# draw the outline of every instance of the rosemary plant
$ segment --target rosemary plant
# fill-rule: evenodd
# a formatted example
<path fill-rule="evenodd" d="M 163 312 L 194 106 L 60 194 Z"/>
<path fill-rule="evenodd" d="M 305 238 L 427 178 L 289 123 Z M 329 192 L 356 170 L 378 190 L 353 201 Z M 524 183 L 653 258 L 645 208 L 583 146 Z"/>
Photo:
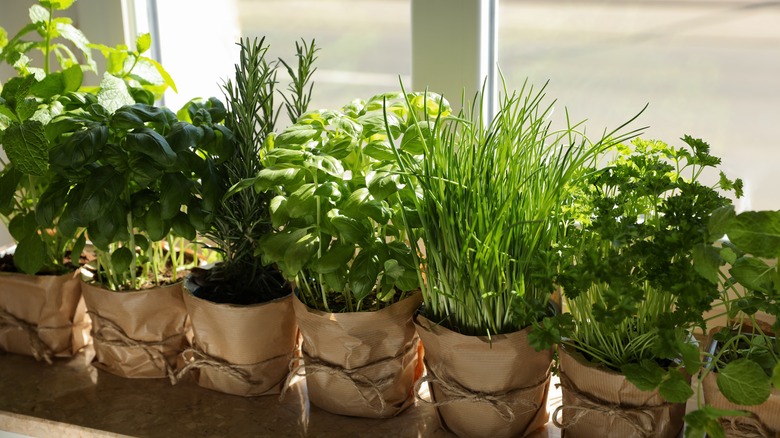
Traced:
<path fill-rule="evenodd" d="M 584 176 L 583 169 L 592 163 L 598 152 L 615 140 L 600 140 L 593 144 L 577 132 L 577 125 L 568 124 L 564 130 L 553 130 L 548 120 L 554 105 L 544 103 L 544 87 L 538 90 L 526 83 L 519 92 L 508 93 L 506 87 L 500 99 L 499 113 L 488 123 L 482 119 L 482 99 L 466 105 L 457 118 L 433 118 L 423 114 L 418 135 L 423 141 L 422 159 L 397 151 L 397 158 L 410 184 L 419 184 L 420 195 L 413 201 L 422 225 L 422 232 L 416 234 L 424 245 L 425 257 L 420 265 L 426 316 L 462 334 L 487 336 L 517 331 L 539 320 L 550 311 L 549 301 L 554 288 L 553 278 L 556 271 L 555 252 L 564 229 L 561 224 L 562 210 L 574 187 Z"/>
<path fill-rule="evenodd" d="M 210 270 L 204 284 L 212 301 L 248 304 L 267 301 L 288 294 L 284 280 L 274 266 L 264 265 L 260 255 L 256 255 L 256 247 L 259 239 L 273 231 L 270 218 L 269 203 L 274 196 L 272 192 L 244 190 L 242 184 L 255 176 L 263 169 L 262 158 L 268 146 L 273 140 L 279 109 L 275 104 L 278 62 L 265 59 L 269 48 L 264 39 L 251 41 L 247 39 L 240 41 L 240 62 L 235 66 L 235 78 L 226 82 L 223 87 L 228 106 L 225 124 L 235 135 L 235 149 L 224 157 L 217 157 L 216 166 L 218 180 L 216 193 L 225 194 L 213 207 L 211 227 L 204 236 L 215 243 L 214 249 L 222 254 L 223 261 Z M 285 105 L 289 115 L 296 118 L 306 111 L 312 88 L 307 86 L 314 71 L 313 66 L 317 49 L 313 42 L 297 45 L 299 67 L 295 70 L 285 64 L 291 76 L 290 97 L 284 95 Z"/>

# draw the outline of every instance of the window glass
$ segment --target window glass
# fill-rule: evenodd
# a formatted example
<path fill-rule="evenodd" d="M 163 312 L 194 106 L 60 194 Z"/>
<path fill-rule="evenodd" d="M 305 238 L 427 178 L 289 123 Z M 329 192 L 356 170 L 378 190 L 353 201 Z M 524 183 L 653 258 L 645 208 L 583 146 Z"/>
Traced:
<path fill-rule="evenodd" d="M 366 99 L 377 93 L 399 89 L 399 74 L 408 82 L 411 68 L 410 0 L 237 0 L 214 2 L 210 0 L 166 0 L 157 3 L 163 65 L 170 70 L 179 87 L 179 95 L 166 95 L 166 104 L 175 108 L 197 93 L 219 93 L 217 83 L 231 75 L 238 53 L 234 43 L 240 36 L 254 38 L 266 37 L 266 43 L 270 45 L 270 60 L 282 56 L 288 63 L 295 63 L 295 41 L 315 39 L 320 48 L 311 108 L 338 108 L 358 97 Z M 282 87 L 286 86 L 286 73 L 280 69 L 278 77 Z"/>
<path fill-rule="evenodd" d="M 773 130 L 780 121 L 780 25 L 780 3 L 746 1 L 566 1 L 502 0 L 499 11 L 499 63 L 511 86 L 519 86 L 526 77 L 539 87 L 549 78 L 548 96 L 559 99 L 556 108 L 558 121 L 562 119 L 565 104 L 575 121 L 588 118 L 588 131 L 598 135 L 604 127 L 614 128 L 638 112 L 647 103 L 651 104 L 634 127 L 649 126 L 644 136 L 680 146 L 679 138 L 687 133 L 711 143 L 713 153 L 721 157 L 727 174 L 745 179 L 746 197 L 737 206 L 743 209 L 779 209 L 780 201 L 775 189 L 777 168 L 780 163 L 780 146 Z"/>

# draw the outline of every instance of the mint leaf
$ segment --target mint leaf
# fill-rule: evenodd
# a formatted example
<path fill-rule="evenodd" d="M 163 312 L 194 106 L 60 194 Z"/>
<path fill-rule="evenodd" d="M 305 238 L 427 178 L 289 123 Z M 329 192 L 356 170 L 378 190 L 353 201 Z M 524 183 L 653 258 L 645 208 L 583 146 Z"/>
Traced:
<path fill-rule="evenodd" d="M 741 250 L 758 257 L 771 258 L 777 257 L 780 246 L 780 212 L 776 211 L 747 211 L 737 215 L 735 223 L 729 228 L 728 234 L 729 240 Z"/>
<path fill-rule="evenodd" d="M 665 371 L 657 363 L 649 359 L 644 359 L 638 364 L 627 364 L 622 366 L 621 370 L 628 380 L 641 390 L 646 391 L 650 391 L 655 389 L 661 384 Z"/>
<path fill-rule="evenodd" d="M 775 366 L 773 370 L 772 380 L 772 384 L 776 389 L 780 389 L 780 362 L 778 362 Z"/>
<path fill-rule="evenodd" d="M 112 114 L 121 107 L 134 104 L 134 100 L 128 91 L 126 83 L 122 80 L 108 73 L 105 73 L 100 85 L 100 90 L 97 95 L 98 103 L 105 108 L 108 112 Z"/>
<path fill-rule="evenodd" d="M 674 403 L 685 403 L 694 393 L 690 383 L 683 375 L 682 373 L 676 370 L 670 370 L 665 378 L 661 383 L 659 387 L 660 394 L 668 401 Z"/>
<path fill-rule="evenodd" d="M 717 383 L 718 387 L 725 397 L 733 403 L 749 406 L 760 404 L 767 400 L 771 392 L 771 387 L 770 380 L 760 365 L 748 359 L 743 358 L 731 362 L 717 374 Z"/>
<path fill-rule="evenodd" d="M 21 124 L 14 124 L 4 131 L 3 144 L 6 153 L 9 159 L 19 171 L 25 174 L 36 176 L 41 176 L 45 174 L 48 168 L 48 143 L 46 139 L 43 124 L 37 121 L 28 120 Z"/>
<path fill-rule="evenodd" d="M 713 211 L 710 216 L 708 224 L 708 230 L 711 236 L 711 241 L 715 241 L 721 238 L 728 233 L 731 223 L 735 220 L 736 216 L 735 209 L 731 204 L 727 206 L 721 207 Z"/>
<path fill-rule="evenodd" d="M 152 41 L 149 33 L 145 33 L 138 36 L 136 40 L 136 49 L 139 54 L 146 52 L 151 46 Z"/>
<path fill-rule="evenodd" d="M 684 365 L 687 372 L 691 374 L 695 373 L 701 366 L 700 356 L 700 352 L 698 346 L 690 343 L 680 343 L 679 347 L 682 355 L 682 360 Z"/>

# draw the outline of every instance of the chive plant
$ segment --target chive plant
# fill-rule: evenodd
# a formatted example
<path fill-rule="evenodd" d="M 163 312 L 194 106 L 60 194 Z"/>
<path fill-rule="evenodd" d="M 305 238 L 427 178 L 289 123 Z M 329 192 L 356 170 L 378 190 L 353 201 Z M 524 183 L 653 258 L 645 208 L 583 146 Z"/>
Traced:
<path fill-rule="evenodd" d="M 424 246 L 417 253 L 426 255 L 419 263 L 426 317 L 465 335 L 491 335 L 513 332 L 528 326 L 549 314 L 558 242 L 564 230 L 561 221 L 563 209 L 576 186 L 599 152 L 614 141 L 607 136 L 593 144 L 577 131 L 580 125 L 568 122 L 564 129 L 554 131 L 549 120 L 553 110 L 553 103 L 545 103 L 545 86 L 537 90 L 526 82 L 519 91 L 509 93 L 504 86 L 497 115 L 488 122 L 481 117 L 484 100 L 475 98 L 471 103 L 464 102 L 464 108 L 457 117 L 431 117 L 424 111 L 418 124 L 418 135 L 423 141 L 422 160 L 397 151 L 396 156 L 409 183 L 418 185 L 419 195 L 414 202 L 423 230 L 416 234 Z"/>

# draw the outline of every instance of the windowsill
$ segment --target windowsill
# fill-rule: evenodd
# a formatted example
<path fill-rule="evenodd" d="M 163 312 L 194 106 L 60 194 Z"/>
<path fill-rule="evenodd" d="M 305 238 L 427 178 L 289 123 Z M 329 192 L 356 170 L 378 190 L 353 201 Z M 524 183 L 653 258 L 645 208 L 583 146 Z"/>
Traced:
<path fill-rule="evenodd" d="M 335 415 L 309 405 L 303 394 L 305 387 L 304 381 L 296 382 L 281 402 L 274 396 L 244 398 L 220 393 L 202 388 L 189 379 L 172 386 L 167 379 L 125 379 L 96 369 L 87 363 L 92 354 L 88 351 L 68 360 L 58 360 L 51 366 L 30 357 L 0 353 L 0 430 L 31 436 L 58 436 L 77 437 L 84 436 L 115 437 L 120 435 L 151 437 L 190 436 L 268 436 L 279 437 L 311 435 L 321 437 L 368 436 L 448 437 L 453 436 L 442 428 L 433 407 L 419 402 L 393 419 L 366 419 Z M 547 408 L 552 412 L 560 401 L 560 393 L 553 380 Z M 559 438 L 561 432 L 548 423 L 547 430 L 540 430 L 533 438 Z"/>

